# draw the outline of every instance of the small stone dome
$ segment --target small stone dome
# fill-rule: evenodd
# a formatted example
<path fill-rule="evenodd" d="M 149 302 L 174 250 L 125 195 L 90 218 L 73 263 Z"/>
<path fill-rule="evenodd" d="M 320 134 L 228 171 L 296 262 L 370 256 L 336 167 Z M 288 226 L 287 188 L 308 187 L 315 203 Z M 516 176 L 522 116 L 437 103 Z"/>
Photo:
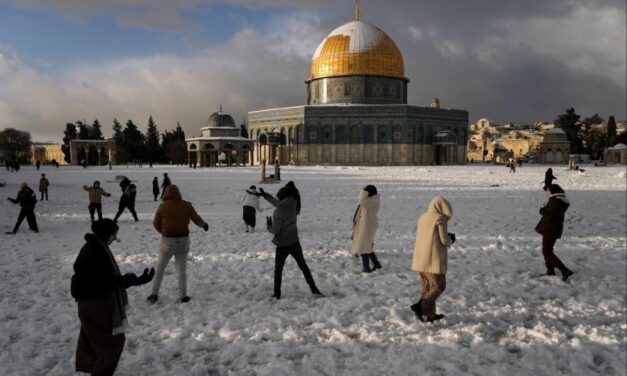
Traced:
<path fill-rule="evenodd" d="M 560 128 L 556 127 L 544 133 L 544 137 L 543 142 L 559 142 L 568 141 L 566 133 Z"/>
<path fill-rule="evenodd" d="M 235 127 L 235 123 L 233 119 L 230 115 L 223 113 L 221 109 L 220 111 L 213 113 L 209 118 L 207 124 L 208 127 Z"/>
<path fill-rule="evenodd" d="M 617 150 L 627 150 L 627 145 L 622 143 L 619 143 L 610 149 Z"/>

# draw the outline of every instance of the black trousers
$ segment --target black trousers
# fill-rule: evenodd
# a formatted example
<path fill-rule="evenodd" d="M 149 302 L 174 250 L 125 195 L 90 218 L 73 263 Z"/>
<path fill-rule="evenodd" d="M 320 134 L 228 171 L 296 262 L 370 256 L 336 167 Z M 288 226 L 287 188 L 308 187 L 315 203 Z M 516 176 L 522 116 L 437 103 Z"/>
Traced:
<path fill-rule="evenodd" d="M 243 206 L 243 219 L 246 225 L 250 226 L 254 228 L 256 224 L 256 212 L 255 208 L 248 206 Z"/>
<path fill-rule="evenodd" d="M 312 291 L 313 292 L 317 291 L 316 285 L 311 273 L 306 263 L 300 243 L 298 242 L 288 246 L 276 247 L 274 278 L 274 291 L 275 295 L 279 296 L 281 295 L 282 273 L 285 262 L 289 254 L 293 257 L 304 276 L 307 283 Z"/>
<path fill-rule="evenodd" d="M 374 252 L 374 251 L 369 254 L 363 254 L 361 255 L 363 267 L 365 269 L 369 269 L 369 261 L 372 260 L 374 268 L 380 266 L 379 262 Z"/>
<path fill-rule="evenodd" d="M 48 190 L 49 189 L 45 188 L 41 190 L 41 197 L 40 201 L 43 201 L 44 199 L 44 195 L 45 197 L 45 199 L 48 200 Z"/>
<path fill-rule="evenodd" d="M 124 204 L 120 204 L 119 207 L 118 211 L 115 216 L 113 221 L 117 221 L 120 216 L 123 212 L 125 208 L 128 208 L 131 213 L 133 216 L 135 221 L 139 221 L 138 220 L 137 214 L 134 208 L 134 206 L 132 206 Z"/>
<path fill-rule="evenodd" d="M 101 203 L 90 203 L 89 206 L 88 205 L 91 221 L 92 223 L 94 220 L 94 214 L 97 210 L 98 217 L 98 221 L 102 219 L 102 207 Z"/>
<path fill-rule="evenodd" d="M 25 217 L 30 229 L 38 233 L 38 228 L 37 223 L 34 212 L 34 208 L 21 208 L 17 221 L 12 232 L 16 233 Z"/>

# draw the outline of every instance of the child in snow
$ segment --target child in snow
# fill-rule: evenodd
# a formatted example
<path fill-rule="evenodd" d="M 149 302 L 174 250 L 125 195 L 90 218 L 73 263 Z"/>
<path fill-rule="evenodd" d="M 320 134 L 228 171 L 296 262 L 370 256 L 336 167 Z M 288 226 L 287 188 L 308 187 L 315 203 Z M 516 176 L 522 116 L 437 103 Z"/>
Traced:
<path fill-rule="evenodd" d="M 95 180 L 92 187 L 85 186 L 84 184 L 83 189 L 89 193 L 89 200 L 90 202 L 88 207 L 90 215 L 91 222 L 94 222 L 94 214 L 97 210 L 98 217 L 98 221 L 102 219 L 102 209 L 101 200 L 102 196 L 109 197 L 112 195 L 103 190 L 100 186 L 100 182 Z"/>
<path fill-rule="evenodd" d="M 380 205 L 380 201 L 376 187 L 372 185 L 368 185 L 359 193 L 358 200 L 358 205 L 353 218 L 353 229 L 351 250 L 351 254 L 356 255 L 361 255 L 363 266 L 363 273 L 369 273 L 382 267 L 373 250 L 374 237 L 378 226 L 378 219 L 377 217 Z M 370 268 L 370 259 L 373 263 L 373 269 Z"/>
<path fill-rule="evenodd" d="M 6 199 L 15 204 L 19 204 L 21 208 L 15 225 L 12 232 L 8 232 L 8 234 L 15 234 L 18 230 L 25 217 L 26 217 L 29 228 L 36 233 L 38 233 L 38 227 L 34 211 L 35 205 L 37 201 L 34 191 L 29 187 L 26 182 L 22 182 L 16 198 L 17 199 L 8 198 Z"/>
<path fill-rule="evenodd" d="M 562 279 L 565 281 L 573 274 L 554 253 L 554 246 L 556 242 L 561 236 L 563 232 L 563 225 L 565 213 L 570 204 L 563 189 L 558 184 L 551 184 L 546 191 L 549 196 L 549 200 L 545 206 L 540 209 L 540 213 L 542 217 L 535 230 L 542 235 L 542 250 L 547 270 L 546 275 L 555 276 L 555 268 L 558 268 L 562 274 Z"/>
<path fill-rule="evenodd" d="M 156 302 L 165 269 L 171 257 L 174 256 L 179 288 L 180 300 L 184 304 L 191 299 L 187 294 L 186 271 L 186 262 L 190 247 L 189 232 L 188 227 L 190 220 L 207 232 L 209 227 L 197 213 L 190 202 L 183 200 L 177 185 L 168 185 L 164 191 L 162 203 L 157 210 L 153 223 L 155 229 L 162 235 L 156 269 L 156 277 L 153 283 L 152 294 L 146 299 L 152 303 Z"/>
<path fill-rule="evenodd" d="M 455 242 L 455 235 L 447 232 L 447 224 L 452 215 L 452 208 L 449 202 L 440 196 L 436 196 L 430 203 L 426 212 L 421 215 L 418 221 L 416 239 L 412 264 L 412 270 L 419 272 L 422 289 L 421 299 L 415 304 L 410 307 L 420 321 L 432 322 L 442 319 L 444 315 L 436 313 L 436 301 L 446 288 L 446 280 L 445 276 L 447 271 L 448 247 Z"/>
<path fill-rule="evenodd" d="M 43 201 L 45 195 L 45 199 L 48 200 L 48 192 L 49 182 L 44 173 L 43 174 L 42 172 L 41 177 L 39 184 L 39 190 L 41 194 L 41 198 L 40 201 Z"/>
<path fill-rule="evenodd" d="M 277 192 L 276 198 L 264 192 L 261 187 L 260 190 L 262 197 L 275 207 L 272 217 L 267 217 L 267 228 L 274 236 L 272 241 L 276 247 L 275 258 L 274 281 L 274 291 L 273 298 L 280 299 L 281 295 L 282 271 L 287 257 L 291 255 L 295 260 L 302 272 L 313 295 L 322 296 L 322 294 L 317 287 L 305 260 L 298 236 L 297 221 L 297 202 L 294 196 L 296 194 L 295 189 L 286 185 Z"/>
<path fill-rule="evenodd" d="M 259 201 L 259 197 L 261 194 L 257 192 L 256 187 L 253 185 L 246 190 L 241 199 L 241 203 L 243 203 L 243 219 L 245 223 L 246 227 L 246 232 L 253 232 L 256 224 L 256 211 L 264 211 L 260 208 Z"/>
<path fill-rule="evenodd" d="M 120 216 L 123 212 L 125 208 L 128 208 L 132 215 L 136 223 L 138 221 L 138 217 L 134 207 L 135 205 L 136 189 L 134 184 L 130 184 L 125 187 L 124 192 L 121 197 L 119 203 L 118 211 L 115 216 L 113 221 L 116 222 Z"/>
<path fill-rule="evenodd" d="M 160 191 L 159 186 L 158 177 L 154 177 L 153 181 L 152 182 L 152 190 L 154 198 L 154 201 L 157 201 Z"/>
<path fill-rule="evenodd" d="M 78 315 L 81 324 L 76 353 L 76 371 L 88 373 L 92 375 L 113 375 L 121 355 L 125 343 L 126 309 L 128 298 L 126 291 L 129 287 L 142 285 L 150 282 L 155 273 L 154 269 L 145 269 L 139 277 L 133 273 L 121 274 L 117 263 L 109 247 L 113 241 L 117 239 L 118 226 L 111 219 L 103 219 L 92 223 L 92 233 L 84 235 L 86 242 L 81 249 L 73 266 L 74 272 L 71 281 L 71 293 L 78 303 Z"/>

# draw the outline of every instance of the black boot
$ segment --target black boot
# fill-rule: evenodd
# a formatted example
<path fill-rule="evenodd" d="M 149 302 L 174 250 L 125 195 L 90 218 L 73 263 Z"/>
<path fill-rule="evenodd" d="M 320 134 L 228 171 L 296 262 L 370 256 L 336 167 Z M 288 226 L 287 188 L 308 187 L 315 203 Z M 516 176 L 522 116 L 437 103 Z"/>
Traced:
<path fill-rule="evenodd" d="M 418 302 L 410 306 L 410 308 L 414 313 L 417 319 L 424 322 L 425 321 L 425 317 L 424 319 L 421 308 L 421 304 L 422 300 L 419 300 Z"/>
<path fill-rule="evenodd" d="M 556 275 L 555 270 L 554 268 L 547 268 L 547 271 L 545 275 L 550 276 L 554 276 Z"/>
<path fill-rule="evenodd" d="M 426 322 L 430 322 L 429 323 L 437 321 L 442 319 L 446 316 L 442 314 L 434 314 L 433 316 L 427 317 Z"/>
<path fill-rule="evenodd" d="M 564 266 L 561 270 L 562 275 L 562 279 L 565 283 L 567 281 L 569 277 L 573 275 L 573 272 L 567 268 L 565 267 Z"/>

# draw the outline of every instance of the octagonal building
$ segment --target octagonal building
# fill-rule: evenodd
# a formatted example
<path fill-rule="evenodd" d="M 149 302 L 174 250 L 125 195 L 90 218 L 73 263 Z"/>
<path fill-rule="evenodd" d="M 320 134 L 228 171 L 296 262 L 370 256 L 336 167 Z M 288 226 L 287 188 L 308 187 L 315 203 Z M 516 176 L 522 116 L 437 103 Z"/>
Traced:
<path fill-rule="evenodd" d="M 307 86 L 307 100 L 305 105 L 248 112 L 249 136 L 256 141 L 252 155 L 252 163 L 272 163 L 277 159 L 283 164 L 314 165 L 407 165 L 464 164 L 468 132 L 468 111 L 441 108 L 439 100 L 435 100 L 427 107 L 407 105 L 407 89 L 409 81 L 405 74 L 403 57 L 395 42 L 383 31 L 374 25 L 357 19 L 334 29 L 319 45 L 312 56 L 310 73 L 305 82 Z"/>

